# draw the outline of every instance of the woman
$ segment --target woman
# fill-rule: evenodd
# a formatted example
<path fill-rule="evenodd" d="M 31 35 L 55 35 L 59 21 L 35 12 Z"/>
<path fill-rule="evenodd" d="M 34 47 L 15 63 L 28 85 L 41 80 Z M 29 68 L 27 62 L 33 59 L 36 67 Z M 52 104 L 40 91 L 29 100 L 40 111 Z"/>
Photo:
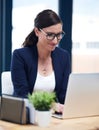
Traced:
<path fill-rule="evenodd" d="M 61 20 L 57 14 L 53 11 L 48 9 L 43 11 L 38 14 L 34 21 L 34 28 L 32 32 L 27 36 L 23 44 L 23 48 L 14 50 L 12 60 L 11 69 L 12 79 L 14 87 L 14 95 L 20 97 L 27 97 L 28 93 L 32 93 L 34 91 L 38 90 L 55 91 L 57 96 L 58 102 L 58 111 L 62 111 L 66 92 L 68 79 L 70 72 L 70 61 L 68 52 L 60 48 L 58 48 L 58 45 L 64 34 L 62 27 L 63 25 Z"/>

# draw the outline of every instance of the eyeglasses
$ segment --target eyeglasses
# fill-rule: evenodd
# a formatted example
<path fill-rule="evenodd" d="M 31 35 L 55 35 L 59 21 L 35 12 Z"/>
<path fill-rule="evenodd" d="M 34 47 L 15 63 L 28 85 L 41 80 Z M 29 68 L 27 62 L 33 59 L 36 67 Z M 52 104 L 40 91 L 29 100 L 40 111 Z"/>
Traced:
<path fill-rule="evenodd" d="M 47 40 L 50 40 L 51 41 L 55 39 L 55 36 L 59 42 L 63 37 L 65 34 L 65 32 L 63 31 L 59 33 L 55 34 L 56 33 L 47 32 L 43 31 L 45 30 L 39 29 L 44 35 L 46 35 Z"/>

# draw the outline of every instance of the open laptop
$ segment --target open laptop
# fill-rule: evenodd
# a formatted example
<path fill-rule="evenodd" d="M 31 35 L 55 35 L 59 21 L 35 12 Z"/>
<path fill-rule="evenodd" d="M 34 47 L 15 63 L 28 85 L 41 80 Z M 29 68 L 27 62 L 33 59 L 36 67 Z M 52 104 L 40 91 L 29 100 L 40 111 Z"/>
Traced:
<path fill-rule="evenodd" d="M 65 101 L 63 114 L 61 115 L 59 115 L 53 114 L 53 116 L 58 118 L 65 119 L 76 118 L 83 117 L 94 116 L 98 116 L 99 114 L 99 73 L 71 73 L 69 77 L 68 85 Z"/>

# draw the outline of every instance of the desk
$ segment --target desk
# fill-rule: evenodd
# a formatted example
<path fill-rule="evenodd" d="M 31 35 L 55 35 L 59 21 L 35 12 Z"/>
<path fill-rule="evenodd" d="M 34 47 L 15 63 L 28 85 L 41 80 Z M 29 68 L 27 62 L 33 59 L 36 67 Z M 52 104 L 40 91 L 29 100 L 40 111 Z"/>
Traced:
<path fill-rule="evenodd" d="M 99 130 L 99 129 L 97 129 L 97 127 L 99 128 L 99 115 L 98 117 L 94 117 L 82 118 L 70 119 L 66 120 L 68 119 L 63 120 L 54 118 L 52 118 L 51 123 L 49 127 L 45 127 L 45 128 L 34 125 L 20 125 L 16 124 L 3 121 L 0 120 L 0 130 L 95 130 Z"/>

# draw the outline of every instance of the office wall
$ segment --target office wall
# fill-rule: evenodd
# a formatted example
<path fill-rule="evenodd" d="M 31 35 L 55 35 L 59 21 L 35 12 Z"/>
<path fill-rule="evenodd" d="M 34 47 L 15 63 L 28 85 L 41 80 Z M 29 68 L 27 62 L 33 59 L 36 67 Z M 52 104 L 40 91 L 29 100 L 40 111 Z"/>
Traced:
<path fill-rule="evenodd" d="M 12 18 L 11 20 L 12 16 L 12 0 L 0 0 L 0 79 L 1 79 L 1 75 L 2 71 L 6 71 L 10 69 L 11 55 L 11 40 L 12 24 Z M 1 91 L 1 80 L 0 81 L 0 93 Z"/>
<path fill-rule="evenodd" d="M 72 15 L 73 11 L 72 13 L 73 0 L 59 0 L 59 14 L 62 19 L 63 23 L 63 30 L 64 30 L 66 34 L 64 38 L 62 40 L 60 44 L 60 47 L 64 49 L 68 50 L 69 54 L 70 52 L 71 62 L 72 60 L 71 54 L 72 52 L 71 53 L 72 45 Z"/>

